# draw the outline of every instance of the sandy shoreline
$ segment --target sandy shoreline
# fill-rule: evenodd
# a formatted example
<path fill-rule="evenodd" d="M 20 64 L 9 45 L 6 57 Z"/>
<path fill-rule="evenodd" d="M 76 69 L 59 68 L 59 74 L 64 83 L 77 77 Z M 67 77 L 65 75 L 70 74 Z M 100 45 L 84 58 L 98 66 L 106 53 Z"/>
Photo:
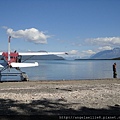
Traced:
<path fill-rule="evenodd" d="M 102 80 L 98 79 L 100 80 L 72 80 L 50 81 L 40 81 L 18 82 L 4 82 L 0 83 L 0 115 L 120 115 L 120 79 L 106 79 Z"/>

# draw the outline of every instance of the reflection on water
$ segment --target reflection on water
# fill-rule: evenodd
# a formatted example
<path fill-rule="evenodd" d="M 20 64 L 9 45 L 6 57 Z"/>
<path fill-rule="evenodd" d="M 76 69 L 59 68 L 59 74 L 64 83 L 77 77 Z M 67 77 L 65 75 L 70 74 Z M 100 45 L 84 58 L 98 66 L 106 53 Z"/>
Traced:
<path fill-rule="evenodd" d="M 117 76 L 119 79 L 120 71 L 120 61 L 118 60 L 82 60 L 76 61 L 58 60 L 36 60 L 39 64 L 39 66 L 38 67 L 24 68 L 20 69 L 24 72 L 26 72 L 30 80 L 64 80 L 87 79 L 97 79 L 108 78 L 112 78 L 113 76 L 113 71 L 112 66 L 115 61 L 117 65 Z M 34 62 L 34 60 L 30 60 L 26 62 Z M 5 77 L 4 79 L 6 79 Z"/>

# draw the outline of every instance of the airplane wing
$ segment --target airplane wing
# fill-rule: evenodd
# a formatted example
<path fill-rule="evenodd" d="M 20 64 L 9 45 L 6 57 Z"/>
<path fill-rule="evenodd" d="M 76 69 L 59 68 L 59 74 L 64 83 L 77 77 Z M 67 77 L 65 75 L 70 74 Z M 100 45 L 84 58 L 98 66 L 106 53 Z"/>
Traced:
<path fill-rule="evenodd" d="M 19 52 L 19 55 L 23 55 L 21 56 L 28 55 L 28 56 L 35 55 L 39 55 L 37 56 L 42 55 L 60 55 L 69 54 L 65 52 Z M 0 54 L 1 56 L 3 52 L 0 52 Z"/>
<path fill-rule="evenodd" d="M 30 56 L 28 55 L 38 55 L 36 56 L 43 55 L 63 55 L 68 53 L 62 52 L 21 52 L 18 54 L 23 56 L 26 55 Z"/>

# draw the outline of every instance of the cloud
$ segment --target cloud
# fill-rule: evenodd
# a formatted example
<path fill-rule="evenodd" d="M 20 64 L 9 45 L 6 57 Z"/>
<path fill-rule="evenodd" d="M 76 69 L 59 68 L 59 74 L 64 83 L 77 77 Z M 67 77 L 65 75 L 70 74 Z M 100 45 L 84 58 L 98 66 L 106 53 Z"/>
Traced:
<path fill-rule="evenodd" d="M 98 38 L 93 38 L 89 39 L 91 38 L 85 40 L 89 43 L 89 44 L 103 46 L 116 46 L 120 45 L 120 37 L 103 37 L 105 38 L 100 37 Z"/>
<path fill-rule="evenodd" d="M 81 52 L 76 50 L 72 50 L 68 52 L 69 56 L 68 54 L 68 58 L 78 59 L 81 58 L 87 58 L 91 56 L 91 55 L 97 53 L 91 50 L 81 51 Z"/>
<path fill-rule="evenodd" d="M 78 51 L 76 50 L 72 50 L 67 53 L 70 55 L 74 55 L 78 54 Z"/>
<path fill-rule="evenodd" d="M 21 38 L 31 42 L 45 44 L 47 43 L 47 38 L 51 37 L 49 35 L 45 35 L 43 32 L 38 30 L 39 29 L 33 28 L 22 30 L 14 31 L 13 29 L 9 28 L 8 28 L 4 26 L 4 27 L 2 28 L 7 29 L 7 34 L 13 38 Z"/>
<path fill-rule="evenodd" d="M 90 49 L 81 51 L 73 50 L 69 52 L 71 53 L 75 53 L 74 56 L 71 57 L 78 58 L 88 58 L 92 55 L 104 50 L 110 50 L 114 48 L 115 47 L 120 45 L 120 37 L 103 37 L 105 38 L 100 37 L 98 38 L 90 38 L 85 40 L 86 43 L 87 41 L 87 44 L 97 46 L 93 48 L 95 49 L 94 50 Z M 72 44 L 75 45 L 77 44 Z M 85 46 L 85 43 L 84 44 Z M 81 45 L 82 47 L 82 44 Z"/>
<path fill-rule="evenodd" d="M 113 48 L 110 46 L 102 46 L 104 47 L 100 47 L 97 49 L 101 51 L 102 50 L 111 50 Z"/>
<path fill-rule="evenodd" d="M 80 52 L 79 51 L 79 55 L 82 59 L 83 58 L 89 57 L 97 52 L 94 51 L 92 50 L 85 50 Z"/>
<path fill-rule="evenodd" d="M 82 53 L 84 53 L 86 55 L 91 55 L 97 53 L 92 50 L 85 50 L 87 51 L 82 51 Z"/>

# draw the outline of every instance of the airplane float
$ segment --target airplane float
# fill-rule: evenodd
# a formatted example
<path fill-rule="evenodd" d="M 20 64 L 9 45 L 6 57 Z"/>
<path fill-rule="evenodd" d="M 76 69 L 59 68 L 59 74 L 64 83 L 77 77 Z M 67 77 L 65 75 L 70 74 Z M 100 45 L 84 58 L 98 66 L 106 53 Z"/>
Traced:
<path fill-rule="evenodd" d="M 18 53 L 17 51 L 11 52 L 10 47 L 10 40 L 11 36 L 9 36 L 8 39 L 8 52 L 0 52 L 0 55 L 2 55 L 2 60 L 4 60 L 4 62 L 2 63 L 0 63 L 0 67 L 2 68 L 0 71 L 0 76 L 2 76 L 2 72 L 6 70 L 7 69 L 10 71 L 11 68 L 13 68 L 17 70 L 21 73 L 22 79 L 22 81 L 28 81 L 28 79 L 25 74 L 25 72 L 23 72 L 19 69 L 22 67 L 34 67 L 39 65 L 38 62 L 30 63 L 24 63 L 24 62 L 33 56 L 46 55 L 60 55 L 69 54 L 65 52 L 20 52 Z M 29 56 L 30 56 L 30 57 L 22 62 L 22 60 L 21 62 L 22 56 L 27 56 L 25 55 Z"/>

